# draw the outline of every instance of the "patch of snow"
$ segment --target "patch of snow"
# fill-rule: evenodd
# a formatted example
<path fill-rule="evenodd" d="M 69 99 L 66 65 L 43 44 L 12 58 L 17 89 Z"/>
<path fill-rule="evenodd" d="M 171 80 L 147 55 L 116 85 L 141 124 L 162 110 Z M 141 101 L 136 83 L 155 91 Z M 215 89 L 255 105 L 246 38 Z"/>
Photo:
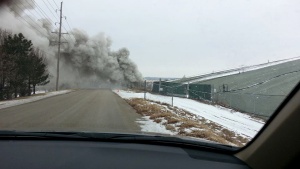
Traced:
<path fill-rule="evenodd" d="M 192 100 L 184 98 L 173 97 L 173 101 L 174 105 L 196 115 L 204 118 L 218 124 L 227 129 L 243 136 L 253 138 L 263 126 L 265 122 L 255 119 L 248 115 L 243 113 L 234 111 L 234 110 L 218 106 L 209 105 Z M 144 98 L 144 93 L 136 93 L 128 92 L 121 90 L 118 91 L 115 91 L 119 96 L 126 99 L 135 98 Z M 168 96 L 155 95 L 150 93 L 146 94 L 147 99 L 157 101 L 168 103 L 170 104 L 172 97 Z"/>
<path fill-rule="evenodd" d="M 158 133 L 165 134 L 174 135 L 176 134 L 171 131 L 167 130 L 164 125 L 156 123 L 157 122 L 152 121 L 149 117 L 150 116 L 146 116 L 141 118 L 136 121 L 139 125 L 140 123 L 141 131 L 144 132 Z"/>
<path fill-rule="evenodd" d="M 38 90 L 40 91 L 35 91 L 35 94 L 47 93 L 49 91 L 42 90 Z M 33 92 L 32 93 L 33 95 Z"/>
<path fill-rule="evenodd" d="M 44 94 L 46 95 L 41 95 L 35 96 L 33 95 L 29 97 L 23 99 L 19 98 L 14 100 L 2 101 L 0 103 L 0 109 L 1 109 L 14 106 L 23 104 L 39 100 L 50 97 L 57 95 L 64 94 L 71 92 L 73 90 L 60 90 L 62 91 L 57 91 L 46 93 Z"/>
<path fill-rule="evenodd" d="M 161 119 L 161 122 L 159 123 L 163 124 L 169 122 L 165 119 L 163 118 L 159 118 Z"/>
<path fill-rule="evenodd" d="M 220 77 L 232 75 L 237 74 L 239 74 L 239 71 L 231 71 L 233 72 L 222 73 L 215 75 L 210 75 L 206 77 L 198 78 L 194 80 L 191 80 L 187 82 L 183 83 L 184 84 L 192 83 L 196 82 L 205 81 L 203 80 L 208 80 Z"/>
<path fill-rule="evenodd" d="M 193 131 L 189 128 L 186 128 L 183 130 L 187 133 L 191 133 Z"/>

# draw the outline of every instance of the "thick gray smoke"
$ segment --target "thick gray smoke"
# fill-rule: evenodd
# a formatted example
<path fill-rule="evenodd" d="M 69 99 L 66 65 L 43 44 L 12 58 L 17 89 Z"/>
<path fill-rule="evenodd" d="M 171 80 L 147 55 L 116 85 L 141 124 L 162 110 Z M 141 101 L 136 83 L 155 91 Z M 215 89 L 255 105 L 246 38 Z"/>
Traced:
<path fill-rule="evenodd" d="M 72 36 L 65 36 L 61 39 L 69 42 L 62 45 L 61 53 L 60 72 L 60 85 L 68 87 L 97 87 L 110 84 L 121 84 L 133 82 L 138 82 L 142 80 L 142 76 L 137 67 L 129 58 L 130 53 L 128 49 L 124 48 L 114 51 L 110 50 L 112 40 L 103 33 L 100 33 L 92 38 L 85 32 L 78 29 L 74 29 L 69 32 Z M 6 1 L 0 0 L 0 28 L 9 30 L 13 33 L 23 33 L 25 37 L 32 40 L 34 46 L 37 47 L 46 52 L 46 57 L 48 61 L 50 74 L 52 75 L 51 82 L 48 86 L 53 87 L 55 83 L 57 55 L 57 46 L 49 41 L 57 41 L 57 35 L 52 33 L 55 29 L 47 18 L 37 20 L 28 15 L 30 11 L 36 7 L 32 0 L 16 0 Z M 23 20 L 24 17 L 26 21 Z"/>

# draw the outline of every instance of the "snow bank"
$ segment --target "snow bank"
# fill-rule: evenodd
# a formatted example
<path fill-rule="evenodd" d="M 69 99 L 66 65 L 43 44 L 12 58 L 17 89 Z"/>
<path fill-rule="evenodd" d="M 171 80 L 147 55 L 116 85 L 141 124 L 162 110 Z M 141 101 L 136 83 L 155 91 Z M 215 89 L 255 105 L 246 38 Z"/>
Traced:
<path fill-rule="evenodd" d="M 262 127 L 264 124 L 264 122 L 253 118 L 250 116 L 243 113 L 237 112 L 233 110 L 219 106 L 215 106 L 202 103 L 193 100 L 182 98 L 174 97 L 174 105 L 198 116 L 214 122 L 220 125 L 229 130 L 242 135 L 246 137 L 253 138 Z M 126 99 L 133 98 L 144 98 L 144 93 L 137 93 L 129 92 L 121 90 L 114 91 L 121 97 Z M 171 96 L 164 96 L 147 93 L 146 98 L 151 100 L 163 102 L 171 104 Z"/>
<path fill-rule="evenodd" d="M 62 91 L 58 91 L 50 92 L 46 93 L 41 91 L 39 92 L 35 92 L 38 93 L 45 93 L 44 95 L 40 95 L 36 96 L 33 95 L 29 97 L 27 97 L 23 99 L 19 98 L 14 100 L 2 101 L 0 103 L 0 109 L 1 109 L 14 106 L 23 104 L 39 100 L 50 97 L 57 95 L 64 94 L 71 92 L 73 91 L 71 90 L 60 90 Z"/>

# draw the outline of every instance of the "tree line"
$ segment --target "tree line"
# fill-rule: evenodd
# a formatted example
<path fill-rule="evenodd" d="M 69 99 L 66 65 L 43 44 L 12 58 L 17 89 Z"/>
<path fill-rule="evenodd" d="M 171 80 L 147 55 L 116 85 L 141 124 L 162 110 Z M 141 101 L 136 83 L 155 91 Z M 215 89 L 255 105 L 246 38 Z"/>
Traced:
<path fill-rule="evenodd" d="M 34 95 L 35 93 L 36 86 L 43 85 L 49 83 L 49 75 L 46 62 L 45 55 L 39 48 L 35 48 L 30 40 L 26 39 L 22 33 L 17 34 L 13 34 L 5 30 L 0 29 L 0 100 L 9 99 L 15 98 L 23 96 L 29 96 L 33 93 Z"/>

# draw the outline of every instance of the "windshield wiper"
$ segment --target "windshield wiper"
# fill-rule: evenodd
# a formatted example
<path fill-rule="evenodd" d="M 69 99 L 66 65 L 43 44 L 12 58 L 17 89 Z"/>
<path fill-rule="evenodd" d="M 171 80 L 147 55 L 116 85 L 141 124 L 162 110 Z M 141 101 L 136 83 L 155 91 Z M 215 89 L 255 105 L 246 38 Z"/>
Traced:
<path fill-rule="evenodd" d="M 151 135 L 141 134 L 135 134 L 113 133 L 104 133 L 82 132 L 34 132 L 12 131 L 0 131 L 0 138 L 27 138 L 32 139 L 36 138 L 41 139 L 61 139 L 82 140 L 99 141 L 120 142 L 137 143 L 156 144 L 160 144 L 178 146 L 183 146 L 203 148 L 226 151 L 234 151 L 238 149 L 237 147 L 210 142 L 201 141 L 181 138 L 172 136 Z"/>

